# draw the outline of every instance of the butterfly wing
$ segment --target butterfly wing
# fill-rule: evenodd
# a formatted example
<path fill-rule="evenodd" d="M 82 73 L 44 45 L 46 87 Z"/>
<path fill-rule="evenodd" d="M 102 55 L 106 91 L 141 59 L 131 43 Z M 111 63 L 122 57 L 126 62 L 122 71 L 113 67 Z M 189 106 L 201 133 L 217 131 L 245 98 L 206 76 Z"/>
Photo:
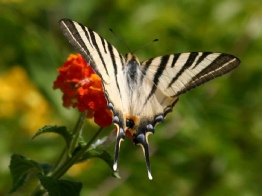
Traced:
<path fill-rule="evenodd" d="M 173 97 L 178 96 L 210 80 L 227 73 L 235 68 L 240 64 L 240 60 L 236 57 L 232 55 L 228 54 L 221 53 L 203 52 L 193 52 L 191 53 L 184 53 L 168 55 L 160 57 L 153 58 L 146 61 L 142 63 L 142 71 L 144 76 L 150 80 L 155 84 L 148 96 L 151 97 L 158 88 L 162 93 L 168 97 Z"/>
<path fill-rule="evenodd" d="M 143 100 L 143 104 L 138 105 L 133 109 L 138 112 L 141 119 L 140 127 L 138 129 L 138 134 L 146 135 L 147 132 L 153 132 L 155 124 L 163 120 L 167 113 L 171 112 L 173 107 L 178 100 L 178 96 L 212 79 L 225 74 L 235 68 L 240 64 L 240 60 L 236 57 L 232 55 L 220 53 L 202 52 L 194 52 L 190 53 L 184 53 L 168 55 L 152 58 L 141 63 L 141 72 L 142 72 L 140 80 L 141 88 L 143 93 L 136 93 L 137 98 L 133 98 L 136 100 Z M 146 127 L 150 127 L 150 130 Z"/>
<path fill-rule="evenodd" d="M 134 109 L 133 109 L 137 116 L 140 116 L 140 121 L 139 126 L 137 129 L 137 133 L 133 135 L 136 144 L 140 144 L 143 148 L 148 170 L 148 175 L 151 180 L 152 178 L 150 168 L 148 148 L 148 134 L 154 132 L 154 126 L 159 122 L 163 120 L 167 113 L 171 112 L 175 104 L 178 100 L 178 96 L 210 80 L 226 73 L 237 67 L 240 63 L 239 59 L 232 55 L 219 53 L 201 52 L 195 52 L 191 53 L 186 53 L 167 55 L 150 59 L 141 63 L 141 67 L 140 69 L 142 73 L 139 79 L 140 87 L 134 95 L 133 102 L 138 104 L 134 104 Z"/>
<path fill-rule="evenodd" d="M 123 85 L 121 85 L 124 78 L 122 71 L 124 69 L 125 61 L 124 57 L 108 42 L 99 35 L 90 29 L 81 24 L 68 19 L 62 19 L 60 22 L 60 27 L 65 36 L 68 40 L 83 57 L 86 61 L 92 68 L 101 78 L 103 82 L 103 85 L 109 108 L 111 109 L 114 115 L 113 121 L 118 127 L 116 146 L 115 159 L 114 169 L 116 170 L 117 165 L 116 164 L 118 156 L 118 152 L 120 147 L 120 143 L 123 139 L 125 135 L 125 122 L 123 114 L 124 108 L 123 104 L 128 102 L 128 100 L 125 92 L 126 90 Z"/>

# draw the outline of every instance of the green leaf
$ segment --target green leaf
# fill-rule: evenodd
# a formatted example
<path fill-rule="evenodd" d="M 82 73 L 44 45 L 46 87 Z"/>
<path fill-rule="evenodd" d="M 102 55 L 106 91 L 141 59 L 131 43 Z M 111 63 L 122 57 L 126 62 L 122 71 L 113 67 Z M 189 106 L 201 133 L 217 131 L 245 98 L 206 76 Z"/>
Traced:
<path fill-rule="evenodd" d="M 42 170 L 45 175 L 47 175 L 52 169 L 53 167 L 54 166 L 48 163 L 38 163 L 38 166 L 41 167 Z"/>
<path fill-rule="evenodd" d="M 82 183 L 65 180 L 57 180 L 51 177 L 46 176 L 39 174 L 38 177 L 42 185 L 46 190 L 50 196 L 55 196 L 59 195 L 68 196 L 74 195 L 75 196 L 80 195 L 80 192 L 82 188 Z"/>
<path fill-rule="evenodd" d="M 14 192 L 24 184 L 28 176 L 28 175 L 33 174 L 43 173 L 47 173 L 50 171 L 51 167 L 49 164 L 43 163 L 37 163 L 36 161 L 30 160 L 23 156 L 18 154 L 13 154 L 11 157 L 11 161 L 9 166 L 13 182 L 10 192 Z"/>
<path fill-rule="evenodd" d="M 111 168 L 109 169 L 113 170 L 112 165 L 113 167 L 113 157 L 110 155 L 111 154 L 104 149 L 98 148 L 94 148 L 89 150 L 82 156 L 81 160 L 79 160 L 79 162 L 83 162 L 81 161 L 87 160 L 91 158 L 99 158 L 106 162 L 106 164 Z M 113 176 L 117 178 L 120 178 L 119 174 L 117 173 L 119 172 L 114 171 Z"/>
<path fill-rule="evenodd" d="M 46 133 L 56 133 L 62 136 L 65 140 L 67 146 L 71 145 L 70 144 L 70 142 L 72 138 L 72 136 L 65 126 L 55 126 L 47 125 L 45 126 L 37 131 L 38 132 L 34 135 L 32 139 L 33 139 L 41 134 Z"/>
<path fill-rule="evenodd" d="M 106 162 L 109 165 L 110 169 L 113 164 L 113 159 L 111 155 L 104 149 L 98 148 L 93 149 L 95 148 L 91 149 L 84 153 L 84 154 L 79 162 L 92 158 L 100 158 Z"/>

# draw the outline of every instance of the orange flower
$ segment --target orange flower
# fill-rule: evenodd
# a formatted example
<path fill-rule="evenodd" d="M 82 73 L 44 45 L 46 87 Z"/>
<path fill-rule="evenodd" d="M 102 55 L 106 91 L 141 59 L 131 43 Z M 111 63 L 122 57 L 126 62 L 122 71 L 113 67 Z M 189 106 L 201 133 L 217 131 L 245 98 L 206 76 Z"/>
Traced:
<path fill-rule="evenodd" d="M 88 111 L 87 114 L 87 118 L 94 118 L 95 123 L 102 127 L 109 126 L 112 122 L 112 113 L 107 106 L 107 102 L 105 98 L 101 79 L 92 69 L 89 64 L 87 64 L 80 54 L 70 54 L 67 60 L 58 70 L 59 74 L 54 84 L 53 89 L 60 89 L 63 93 L 63 105 L 66 107 L 77 107 L 80 112 Z"/>

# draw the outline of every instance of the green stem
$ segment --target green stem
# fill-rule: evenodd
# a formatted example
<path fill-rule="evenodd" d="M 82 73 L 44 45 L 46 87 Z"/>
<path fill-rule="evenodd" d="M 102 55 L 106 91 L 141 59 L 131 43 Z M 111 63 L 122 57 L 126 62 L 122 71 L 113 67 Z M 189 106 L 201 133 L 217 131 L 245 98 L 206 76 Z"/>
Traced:
<path fill-rule="evenodd" d="M 103 129 L 101 126 L 92 138 L 91 138 L 89 142 L 78 151 L 74 154 L 72 156 L 68 156 L 68 153 L 67 146 L 64 149 L 55 165 L 53 172 L 50 176 L 54 178 L 54 179 L 58 179 L 64 175 L 68 170 L 69 168 L 79 161 L 84 154 L 90 147 L 94 142 Z M 76 148 L 78 144 L 79 138 L 82 134 L 82 130 L 86 114 L 84 111 L 80 116 L 78 121 L 72 133 L 73 137 L 69 150 L 72 149 L 71 152 L 73 152 Z M 46 192 L 43 190 L 41 190 L 41 185 L 39 185 L 35 190 L 33 194 L 34 195 L 42 195 Z"/>
<path fill-rule="evenodd" d="M 70 167 L 75 164 L 90 147 L 95 140 L 101 132 L 103 128 L 101 126 L 98 131 L 96 133 L 87 144 L 83 147 L 70 158 L 65 162 L 64 163 L 60 168 L 51 175 L 54 179 L 58 179 L 65 174 Z"/>
<path fill-rule="evenodd" d="M 54 171 L 60 166 L 62 162 L 65 158 L 65 157 L 67 150 L 66 145 L 65 147 L 62 151 L 59 157 L 55 163 L 53 167 L 53 171 Z"/>
<path fill-rule="evenodd" d="M 78 146 L 79 138 L 82 134 L 82 133 L 84 122 L 86 118 L 87 111 L 81 113 L 77 123 L 72 133 L 73 138 L 72 139 L 70 143 L 69 149 L 68 150 L 68 154 L 70 158 L 72 154 L 76 147 Z"/>
<path fill-rule="evenodd" d="M 59 157 L 54 165 L 53 169 L 53 173 L 50 175 L 53 176 L 57 175 L 59 177 L 56 179 L 60 179 L 59 178 L 75 163 L 71 161 L 70 157 L 73 151 L 77 146 L 78 145 L 79 137 L 81 136 L 85 118 L 86 116 L 86 112 L 82 112 L 72 132 L 72 137 L 73 137 L 70 143 L 69 149 L 68 150 L 68 146 L 65 146 Z M 39 185 L 34 191 L 32 195 L 38 196 L 39 195 L 43 195 L 45 192 L 46 191 L 41 189 L 41 185 Z M 64 166 L 62 166 L 67 164 L 67 162 L 72 162 L 72 165 L 68 167 L 68 168 L 66 171 L 64 168 Z M 64 169 L 65 171 L 64 173 L 63 174 Z"/>
<path fill-rule="evenodd" d="M 72 137 L 73 137 L 70 143 L 69 149 L 68 150 L 68 146 L 65 146 L 59 157 L 54 165 L 53 169 L 53 173 L 54 172 L 59 168 L 62 163 L 68 159 L 68 154 L 70 157 L 72 153 L 78 143 L 79 137 L 81 136 L 85 118 L 86 116 L 86 112 L 82 112 L 80 115 L 76 124 L 73 131 L 72 132 Z"/>

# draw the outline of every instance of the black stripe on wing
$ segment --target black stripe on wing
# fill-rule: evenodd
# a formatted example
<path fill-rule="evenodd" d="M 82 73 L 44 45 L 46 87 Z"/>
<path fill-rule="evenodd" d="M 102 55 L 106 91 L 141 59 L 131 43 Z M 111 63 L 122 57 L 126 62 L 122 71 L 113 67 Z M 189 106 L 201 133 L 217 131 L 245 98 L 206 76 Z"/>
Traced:
<path fill-rule="evenodd" d="M 67 19 L 63 19 L 59 21 L 60 27 L 63 33 L 70 43 L 84 56 L 88 56 L 90 53 L 87 47 L 81 37 L 73 22 L 73 21 Z M 83 30 L 84 32 L 84 26 L 82 26 L 80 25 Z M 87 60 L 90 61 L 90 59 Z M 88 36 L 87 38 L 89 38 Z"/>
<path fill-rule="evenodd" d="M 142 67 L 144 68 L 140 71 L 142 71 L 142 75 L 140 79 L 140 83 L 141 85 L 143 81 L 148 69 L 149 69 L 150 65 L 152 62 L 154 58 L 152 58 L 150 59 L 145 62 L 145 66 Z"/>
<path fill-rule="evenodd" d="M 101 77 L 102 77 L 101 73 L 99 72 L 95 63 L 94 64 L 94 60 L 90 54 L 90 51 L 89 51 L 87 46 L 83 40 L 76 26 L 76 22 L 75 24 L 72 20 L 67 19 L 63 19 L 59 21 L 60 27 L 63 33 L 68 40 L 83 57 L 84 58 L 86 62 L 88 62 L 96 73 Z M 90 38 L 87 31 L 86 30 L 85 26 L 79 23 L 77 23 L 84 33 L 86 37 L 89 41 L 89 43 L 91 43 Z M 93 49 L 93 45 L 91 44 L 90 45 Z"/>
<path fill-rule="evenodd" d="M 148 101 L 152 96 L 155 92 L 157 88 L 158 82 L 159 84 L 159 79 L 161 76 L 167 65 L 168 61 L 170 57 L 170 55 L 166 55 L 161 57 L 161 61 L 159 66 L 154 77 L 153 81 L 153 85 L 151 90 L 147 97 L 147 99 L 145 101 L 144 105 L 146 105 Z M 146 66 L 144 67 L 148 67 L 150 66 Z"/>
<path fill-rule="evenodd" d="M 108 42 L 99 35 L 90 29 L 79 23 L 73 21 L 69 19 L 62 19 L 60 22 L 60 27 L 62 31 L 68 40 L 75 48 L 84 58 L 91 66 L 96 73 L 104 80 L 103 76 L 99 70 L 97 63 L 94 57 L 96 55 L 98 56 L 105 71 L 106 75 L 110 77 L 110 68 L 107 61 L 110 59 L 113 64 L 114 71 L 117 72 L 116 62 L 116 58 L 119 58 L 123 67 L 124 61 L 123 56 L 117 51 L 118 56 L 113 56 L 117 54 L 113 53 L 114 47 Z M 108 50 L 111 49 L 111 52 Z M 82 39 L 88 40 L 86 41 Z"/>
<path fill-rule="evenodd" d="M 177 81 L 178 78 L 193 64 L 195 60 L 198 55 L 198 53 L 197 52 L 194 52 L 190 53 L 190 54 L 186 62 L 180 71 L 175 75 L 171 81 L 168 86 L 168 88 L 172 86 L 175 81 Z M 177 57 L 175 58 L 180 58 L 175 56 L 178 56 L 176 55 L 175 55 L 174 58 Z M 176 65 L 174 64 L 175 65 L 171 67 L 173 67 Z"/>
<path fill-rule="evenodd" d="M 100 50 L 102 50 L 102 48 L 99 48 L 97 42 L 94 32 L 90 29 L 89 28 L 85 28 L 84 30 L 86 33 L 86 29 L 88 29 L 91 39 L 91 41 L 96 50 L 98 54 L 100 59 L 101 59 L 103 66 L 106 71 L 106 72 L 109 77 L 109 73 L 108 70 L 106 66 L 106 64 Z M 102 44 L 105 50 L 105 45 L 104 45 L 105 43 L 101 41 Z M 100 39 L 101 39 L 101 38 L 99 35 Z M 105 52 L 106 54 L 106 49 Z"/>
<path fill-rule="evenodd" d="M 99 35 L 102 45 L 103 45 L 104 53 L 107 53 L 105 45 L 105 39 L 104 39 Z"/>
<path fill-rule="evenodd" d="M 179 91 L 176 96 L 186 92 L 208 81 L 225 74 L 236 68 L 240 63 L 240 60 L 236 57 L 232 55 L 228 54 L 221 53 L 219 56 L 212 61 L 204 68 L 197 74 L 186 84 L 184 88 Z M 205 59 L 209 57 L 207 56 L 213 53 L 203 53 L 203 54 L 198 60 L 196 64 L 193 68 L 195 68 L 200 65 L 201 65 L 201 62 Z"/>
<path fill-rule="evenodd" d="M 213 53 L 211 52 L 203 52 L 202 54 L 198 59 L 195 65 L 193 65 L 195 66 L 191 68 L 193 69 L 204 60 L 205 60 L 205 58 L 209 55 Z"/>
<path fill-rule="evenodd" d="M 122 100 L 121 91 L 119 85 L 119 83 L 117 79 L 118 71 L 118 67 L 116 66 L 118 66 L 116 62 L 114 54 L 112 45 L 110 44 L 108 44 L 108 49 L 111 57 L 112 63 L 114 69 L 114 73 L 115 83 L 116 83 L 119 94 L 119 95 L 121 98 Z"/>
<path fill-rule="evenodd" d="M 175 65 L 181 54 L 178 54 L 174 55 L 171 66 L 173 68 Z"/>

